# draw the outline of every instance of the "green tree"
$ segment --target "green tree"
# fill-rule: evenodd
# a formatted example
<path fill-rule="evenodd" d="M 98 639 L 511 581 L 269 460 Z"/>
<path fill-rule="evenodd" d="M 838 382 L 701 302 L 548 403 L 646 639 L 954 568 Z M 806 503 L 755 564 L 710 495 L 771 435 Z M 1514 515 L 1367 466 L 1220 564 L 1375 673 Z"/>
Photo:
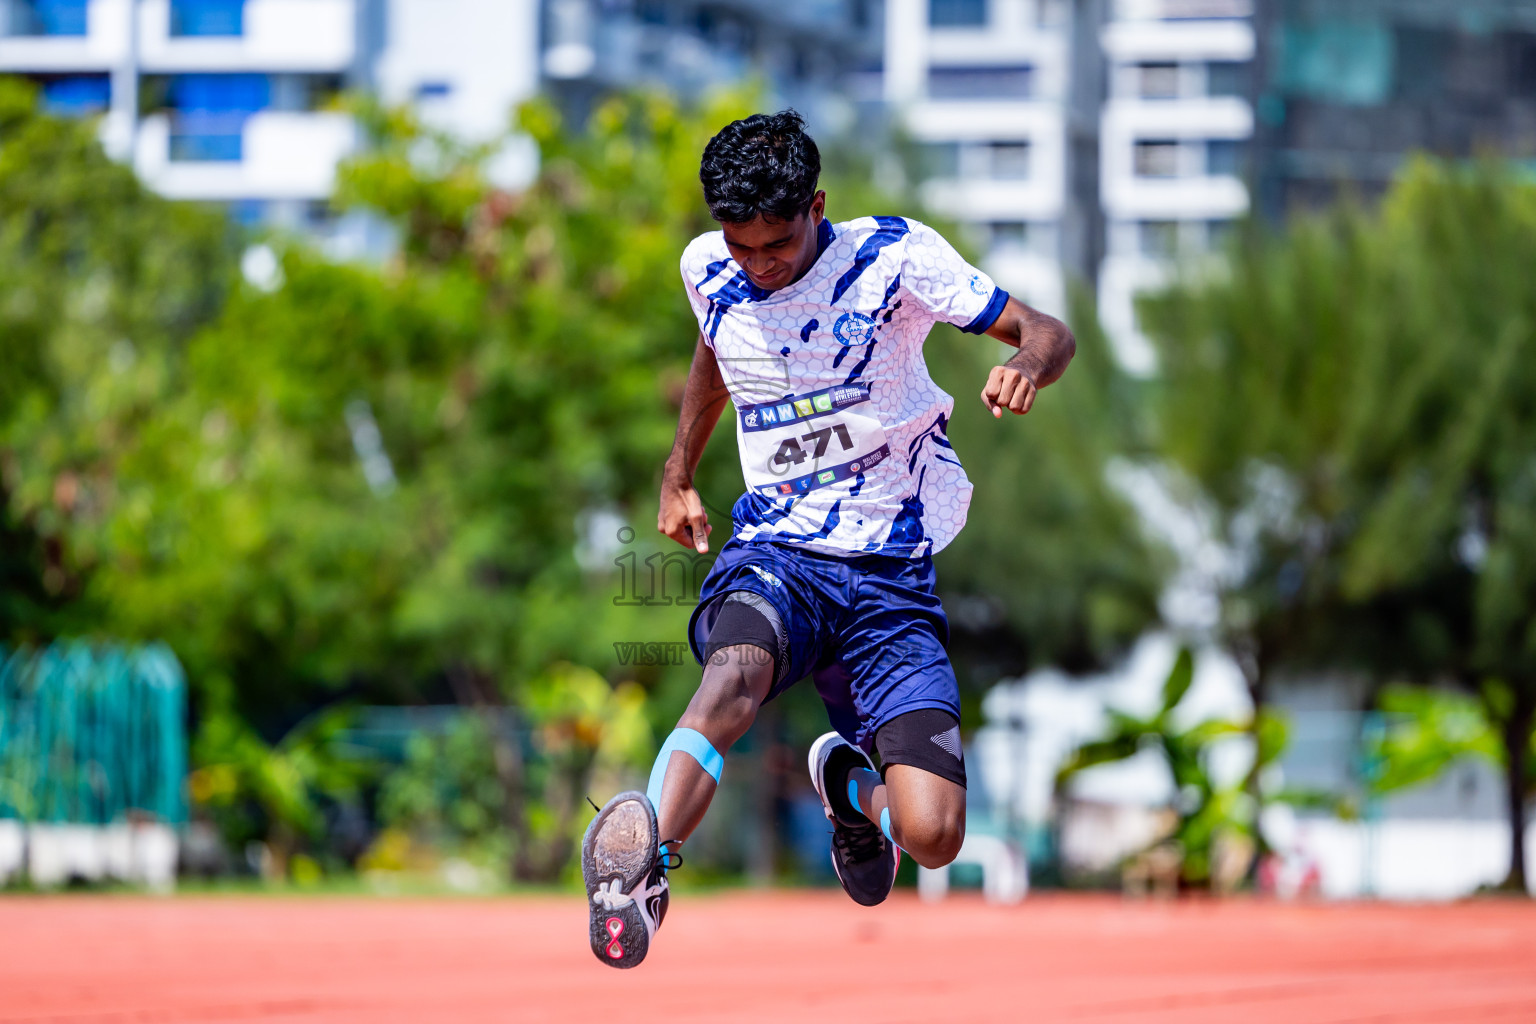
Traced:
<path fill-rule="evenodd" d="M 1530 354 L 1536 311 L 1525 277 L 1536 243 L 1536 191 L 1497 166 L 1452 166 L 1420 160 L 1402 177 L 1375 215 L 1348 208 L 1294 224 L 1280 237 L 1249 233 L 1225 275 L 1190 278 L 1143 309 L 1162 354 L 1161 442 L 1166 456 L 1185 472 L 1222 538 L 1241 556 L 1224 592 L 1222 626 L 1258 697 L 1275 665 L 1329 663 L 1355 666 L 1377 680 L 1453 681 L 1480 698 L 1505 747 L 1512 856 L 1508 887 L 1524 891 L 1524 833 L 1530 737 L 1536 714 L 1536 634 L 1528 611 L 1536 595 L 1536 462 L 1536 390 Z"/>
<path fill-rule="evenodd" d="M 89 584 L 95 569 L 119 557 L 127 524 L 120 516 L 141 497 L 123 478 L 124 455 L 180 390 L 185 351 L 195 333 L 217 315 L 233 279 L 233 240 L 222 218 L 194 206 L 167 202 L 143 188 L 129 169 L 105 157 L 92 123 L 43 115 L 31 85 L 0 78 L 0 641 L 42 642 L 62 634 L 105 632 L 113 610 Z"/>
<path fill-rule="evenodd" d="M 1103 665 L 1158 619 L 1157 599 L 1168 564 L 1166 553 L 1141 530 L 1134 507 L 1109 481 L 1112 461 L 1144 449 L 1149 442 L 1142 389 L 1119 370 L 1086 293 L 1076 292 L 1069 318 L 1079 345 L 1067 375 L 1045 392 L 1025 419 L 995 421 L 976 397 L 989 370 L 1006 356 L 1005 346 L 947 329 L 936 331 L 926 348 L 935 380 L 957 398 L 949 434 L 975 486 L 966 527 L 936 561 L 956 638 L 952 651 L 974 693 L 987 688 L 1001 676 L 1019 674 L 1036 665 L 1053 664 L 1078 673 Z"/>

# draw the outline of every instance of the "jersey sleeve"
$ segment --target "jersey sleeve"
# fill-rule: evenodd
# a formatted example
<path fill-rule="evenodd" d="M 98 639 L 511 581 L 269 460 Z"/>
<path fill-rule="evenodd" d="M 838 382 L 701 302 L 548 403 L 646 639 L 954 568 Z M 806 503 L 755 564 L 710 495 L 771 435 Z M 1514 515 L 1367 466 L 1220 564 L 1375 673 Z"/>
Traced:
<path fill-rule="evenodd" d="M 935 230 L 917 221 L 909 221 L 910 229 L 901 272 L 903 287 L 915 304 L 935 320 L 951 323 L 968 333 L 982 334 L 997 320 L 1008 300 L 1008 293 L 995 285 L 989 276 L 971 265 Z"/>
<path fill-rule="evenodd" d="M 701 273 L 693 258 L 695 247 L 691 245 L 685 249 L 680 262 L 680 270 L 685 294 L 702 333 L 709 303 L 698 290 L 697 282 Z M 706 334 L 706 342 L 710 341 Z"/>

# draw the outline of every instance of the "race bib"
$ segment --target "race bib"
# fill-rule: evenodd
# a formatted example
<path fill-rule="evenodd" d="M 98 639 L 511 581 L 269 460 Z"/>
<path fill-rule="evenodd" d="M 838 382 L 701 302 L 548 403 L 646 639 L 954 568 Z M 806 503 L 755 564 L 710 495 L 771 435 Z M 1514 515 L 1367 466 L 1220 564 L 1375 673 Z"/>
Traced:
<path fill-rule="evenodd" d="M 889 458 L 890 450 L 882 424 L 868 412 L 870 396 L 868 384 L 838 385 L 808 394 L 738 407 L 739 433 L 743 470 L 748 486 L 769 497 L 794 495 L 852 479 Z"/>

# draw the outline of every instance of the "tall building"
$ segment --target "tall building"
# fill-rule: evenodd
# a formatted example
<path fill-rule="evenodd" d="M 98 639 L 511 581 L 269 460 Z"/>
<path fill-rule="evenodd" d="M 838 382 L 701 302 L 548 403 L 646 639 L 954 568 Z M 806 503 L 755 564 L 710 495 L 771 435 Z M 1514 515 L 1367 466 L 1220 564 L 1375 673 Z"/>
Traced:
<path fill-rule="evenodd" d="M 1104 63 L 1105 91 L 1099 133 L 1099 179 L 1104 228 L 1103 258 L 1098 271 L 1099 313 L 1125 367 L 1134 373 L 1150 373 L 1154 368 L 1154 354 L 1137 327 L 1133 303 L 1137 292 L 1163 284 L 1176 260 L 1197 260 L 1220 246 L 1234 222 L 1248 213 L 1250 202 L 1246 180 L 1253 114 L 1250 96 L 1255 43 L 1251 0 L 1113 0 L 1099 34 Z"/>
<path fill-rule="evenodd" d="M 1002 286 L 1050 312 L 1063 312 L 1062 233 L 1067 197 L 1066 105 L 1068 100 L 1069 8 L 1060 0 L 886 0 L 884 94 L 903 130 L 920 146 L 924 164 L 923 200 L 937 213 L 968 225 L 985 250 L 984 267 Z"/>
<path fill-rule="evenodd" d="M 1330 202 L 1344 193 L 1369 200 L 1385 189 L 1410 151 L 1421 150 L 1453 158 L 1495 153 L 1526 160 L 1536 156 L 1536 0 L 1461 0 L 1453 4 L 1418 0 L 1258 0 L 1258 21 L 1267 44 L 1262 55 L 1256 162 L 1260 209 L 1269 219 Z"/>
<path fill-rule="evenodd" d="M 543 70 L 548 88 L 578 116 L 594 98 L 616 88 L 655 85 L 682 97 L 698 97 L 712 87 L 753 80 L 765 89 L 764 104 L 775 109 L 793 105 L 805 115 L 815 131 L 837 134 L 849 130 L 858 118 L 864 82 L 880 68 L 882 42 L 878 0 L 545 0 Z"/>
<path fill-rule="evenodd" d="M 931 209 L 971 226 L 986 251 L 986 268 L 1006 287 L 1051 312 L 1063 311 L 1068 274 L 1098 286 L 1100 315 L 1125 366 L 1136 373 L 1151 372 L 1155 360 L 1135 324 L 1134 295 L 1165 280 L 1177 260 L 1207 252 L 1250 207 L 1244 177 L 1254 114 L 1248 93 L 1256 41 L 1247 0 L 887 0 L 885 96 L 927 159 L 923 196 Z"/>
<path fill-rule="evenodd" d="M 537 0 L 0 0 L 0 73 L 19 74 L 39 83 L 46 106 L 58 112 L 103 115 L 102 138 L 109 151 L 132 164 L 149 186 L 171 198 L 222 202 L 243 222 L 286 226 L 325 236 L 337 230 L 327 205 L 338 162 L 359 145 L 356 125 L 335 103 L 346 88 L 371 89 L 393 102 L 414 101 L 426 120 L 471 137 L 487 138 L 504 129 L 508 108 L 537 89 Z M 503 172 L 514 178 L 530 169 L 514 152 Z"/>

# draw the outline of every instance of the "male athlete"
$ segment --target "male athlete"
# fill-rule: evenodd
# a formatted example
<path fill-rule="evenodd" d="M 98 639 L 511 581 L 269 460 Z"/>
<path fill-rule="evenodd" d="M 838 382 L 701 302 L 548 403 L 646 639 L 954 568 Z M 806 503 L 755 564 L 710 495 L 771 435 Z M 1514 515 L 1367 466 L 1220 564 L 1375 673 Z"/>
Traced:
<path fill-rule="evenodd" d="M 733 404 L 746 491 L 731 511 L 735 529 L 705 580 L 690 625 L 690 644 L 704 668 L 701 684 L 654 764 L 647 793 L 621 792 L 603 807 L 586 832 L 583 854 L 593 952 L 612 967 L 633 967 L 643 959 L 669 904 L 667 869 L 681 864 L 676 850 L 700 823 L 720 778 L 724 752 L 748 730 L 760 705 L 810 674 L 834 725 L 809 751 L 810 774 L 833 827 L 833 867 L 848 896 L 867 907 L 882 902 L 893 887 L 899 848 L 929 868 L 950 863 L 964 836 L 966 778 L 960 741 L 958 689 L 945 649 L 949 627 L 936 592 L 932 558 L 963 526 L 972 488 L 945 434 L 953 402 L 930 378 L 923 357 L 924 338 L 939 320 L 1016 346 L 1019 352 L 989 374 L 980 398 L 994 415 L 1028 413 L 1039 389 L 1060 378 L 1076 348 L 1066 326 L 1012 298 L 964 260 L 937 232 L 916 221 L 889 216 L 833 224 L 825 219 L 819 153 L 797 113 L 788 111 L 732 122 L 705 147 L 700 174 L 705 199 L 721 230 L 696 237 L 681 257 L 684 287 L 700 326 L 674 447 L 664 467 L 658 529 L 680 543 L 706 553 L 711 529 L 692 479 L 708 437 L 728 402 Z"/>

